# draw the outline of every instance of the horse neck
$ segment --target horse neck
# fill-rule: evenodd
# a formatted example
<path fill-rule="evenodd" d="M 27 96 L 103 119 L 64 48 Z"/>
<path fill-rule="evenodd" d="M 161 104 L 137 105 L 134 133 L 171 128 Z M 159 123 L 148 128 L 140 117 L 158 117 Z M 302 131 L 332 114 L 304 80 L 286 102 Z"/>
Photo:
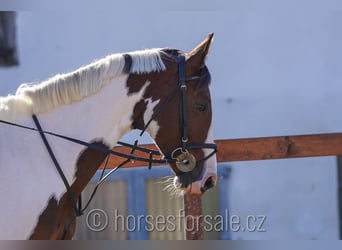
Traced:
<path fill-rule="evenodd" d="M 57 108 L 47 113 L 37 115 L 43 128 L 43 129 L 85 141 L 90 143 L 97 142 L 109 148 L 113 147 L 116 143 L 123 135 L 131 130 L 132 121 L 134 106 L 142 97 L 147 85 L 143 87 L 140 91 L 134 94 L 127 95 L 126 81 L 128 76 L 123 75 L 114 79 L 95 94 L 77 102 Z M 56 138 L 50 137 L 48 139 L 68 181 L 72 186 L 75 195 L 77 196 L 83 189 L 98 168 L 105 156 L 99 152 L 94 152 L 90 150 L 86 150 L 83 146 Z M 61 179 L 57 175 L 56 178 Z"/>
<path fill-rule="evenodd" d="M 42 123 L 45 129 L 83 140 L 89 142 L 96 141 L 100 141 L 109 147 L 114 146 L 119 138 L 131 130 L 133 110 L 136 103 L 141 99 L 146 87 L 144 87 L 138 92 L 132 95 L 128 95 L 126 84 L 127 75 L 123 75 L 112 80 L 98 92 L 78 102 L 75 102 L 68 105 L 62 106 L 45 114 L 40 115 Z"/>

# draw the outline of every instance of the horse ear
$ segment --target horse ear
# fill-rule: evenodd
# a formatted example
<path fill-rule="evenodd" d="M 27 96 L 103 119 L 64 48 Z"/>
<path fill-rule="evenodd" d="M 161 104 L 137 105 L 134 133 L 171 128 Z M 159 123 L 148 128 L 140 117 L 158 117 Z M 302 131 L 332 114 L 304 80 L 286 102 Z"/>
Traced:
<path fill-rule="evenodd" d="M 210 46 L 213 40 L 214 33 L 210 33 L 202 43 L 201 43 L 189 53 L 187 55 L 187 63 L 188 67 L 194 68 L 198 68 L 204 65 L 206 57 L 209 52 Z"/>

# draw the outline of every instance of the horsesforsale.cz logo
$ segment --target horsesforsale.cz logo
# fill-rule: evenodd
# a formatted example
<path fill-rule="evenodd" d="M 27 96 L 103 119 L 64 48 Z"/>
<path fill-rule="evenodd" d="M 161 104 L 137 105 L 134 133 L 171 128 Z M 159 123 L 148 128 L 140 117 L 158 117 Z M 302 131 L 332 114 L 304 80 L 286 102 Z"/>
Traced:
<path fill-rule="evenodd" d="M 224 231 L 237 232 L 266 232 L 265 226 L 267 217 L 264 215 L 253 215 L 241 216 L 230 214 L 228 210 L 225 211 L 224 215 L 215 215 L 217 216 L 206 215 L 194 216 L 185 214 L 184 209 L 180 209 L 177 214 L 164 216 L 165 215 L 136 215 L 138 216 L 130 215 L 125 215 L 121 214 L 115 209 L 113 216 L 111 218 L 112 228 L 115 232 L 122 231 L 126 231 L 131 232 L 144 230 L 148 232 L 156 231 L 161 232 L 169 231 L 170 232 L 189 230 L 191 231 L 199 229 L 199 220 L 202 221 L 203 230 L 208 232 L 215 231 L 220 232 Z M 103 209 L 91 209 L 86 216 L 86 224 L 89 229 L 94 232 L 101 232 L 107 229 L 109 225 L 109 216 Z"/>

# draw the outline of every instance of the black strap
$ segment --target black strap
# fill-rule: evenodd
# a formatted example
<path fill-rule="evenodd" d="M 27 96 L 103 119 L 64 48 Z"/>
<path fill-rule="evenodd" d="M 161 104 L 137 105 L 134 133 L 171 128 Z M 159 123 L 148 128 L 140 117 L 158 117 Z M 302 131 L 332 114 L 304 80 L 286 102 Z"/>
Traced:
<path fill-rule="evenodd" d="M 107 156 L 104 168 L 100 177 L 100 178 L 96 184 L 94 189 L 88 201 L 83 208 L 82 201 L 82 197 L 80 193 L 77 202 L 76 206 L 76 200 L 74 195 L 72 192 L 71 187 L 68 182 L 50 146 L 42 128 L 36 115 L 33 115 L 32 117 L 39 133 L 46 148 L 59 174 L 66 188 L 69 200 L 74 207 L 75 213 L 77 217 L 83 215 L 85 210 L 87 209 L 94 197 L 96 193 L 99 186 L 113 173 L 124 165 L 131 161 L 128 158 L 104 176 L 104 172 L 106 169 L 108 163 L 109 157 Z M 134 154 L 134 152 L 138 147 L 138 141 L 136 140 L 131 150 L 131 154 Z M 149 152 L 151 156 L 153 154 L 148 151 L 144 147 L 139 150 Z M 128 146 L 129 144 L 122 143 Z"/>
<path fill-rule="evenodd" d="M 176 160 L 174 160 L 169 157 L 165 157 L 158 159 L 153 158 L 152 160 L 149 158 L 139 157 L 135 155 L 131 154 L 127 154 L 119 152 L 114 151 L 105 147 L 100 146 L 95 144 L 91 144 L 84 141 L 66 136 L 56 133 L 48 131 L 40 130 L 36 128 L 31 127 L 10 122 L 4 120 L 0 120 L 0 124 L 1 123 L 33 131 L 54 136 L 86 147 L 108 154 L 114 155 L 119 157 L 128 159 L 131 161 L 137 161 L 146 162 L 148 163 L 152 161 L 152 163 L 164 163 L 166 164 L 170 162 L 174 162 Z M 159 151 L 151 150 L 145 148 L 139 147 L 137 147 L 136 150 L 141 151 L 147 153 L 151 153 L 154 155 L 161 156 L 160 152 Z M 129 144 L 121 142 L 118 142 L 118 144 L 128 147 L 132 148 L 134 145 Z"/>
<path fill-rule="evenodd" d="M 183 55 L 179 55 L 178 71 L 179 79 L 180 99 L 180 119 L 181 133 L 181 137 L 182 151 L 186 151 L 187 144 L 188 140 L 187 133 L 187 127 L 188 125 L 186 107 L 186 89 L 187 91 L 185 72 L 186 72 L 185 63 L 185 56 L 182 54 Z"/>
<path fill-rule="evenodd" d="M 76 205 L 76 200 L 69 184 L 52 150 L 45 135 L 39 122 L 35 114 L 32 117 L 35 124 L 43 142 L 55 166 L 67 190 L 67 194 L 70 201 L 74 208 L 76 215 L 78 216 L 82 215 Z"/>
<path fill-rule="evenodd" d="M 84 141 L 55 133 L 23 125 L 10 122 L 4 120 L 0 120 L 0 123 L 6 124 L 12 126 L 37 132 L 54 136 L 86 147 L 108 154 L 114 155 L 123 158 L 127 159 L 130 161 L 139 161 L 144 162 L 149 164 L 149 170 L 153 163 L 162 164 L 166 164 L 177 161 L 169 156 L 164 156 L 158 159 L 153 158 L 153 155 L 161 156 L 159 151 L 154 150 L 137 146 L 136 147 L 136 151 L 139 151 L 150 154 L 148 158 L 141 157 L 131 154 L 127 154 L 114 151 L 107 148 L 103 147 L 93 144 L 88 143 Z M 187 144 L 187 149 L 195 149 L 204 148 L 213 149 L 213 151 L 208 158 L 208 156 L 203 159 L 197 161 L 203 161 L 209 158 L 217 152 L 217 148 L 216 144 L 211 143 L 197 144 L 191 143 L 193 144 Z M 131 148 L 135 147 L 134 145 L 118 141 L 117 144 L 127 147 Z"/>

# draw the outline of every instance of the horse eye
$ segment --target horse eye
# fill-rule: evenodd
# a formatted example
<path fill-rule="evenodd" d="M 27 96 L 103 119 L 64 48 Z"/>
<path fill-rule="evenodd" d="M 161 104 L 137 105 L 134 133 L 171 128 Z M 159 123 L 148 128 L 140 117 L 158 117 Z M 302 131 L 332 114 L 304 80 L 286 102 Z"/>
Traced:
<path fill-rule="evenodd" d="M 195 105 L 197 110 L 200 112 L 205 112 L 207 109 L 207 105 L 202 103 L 196 103 Z"/>

